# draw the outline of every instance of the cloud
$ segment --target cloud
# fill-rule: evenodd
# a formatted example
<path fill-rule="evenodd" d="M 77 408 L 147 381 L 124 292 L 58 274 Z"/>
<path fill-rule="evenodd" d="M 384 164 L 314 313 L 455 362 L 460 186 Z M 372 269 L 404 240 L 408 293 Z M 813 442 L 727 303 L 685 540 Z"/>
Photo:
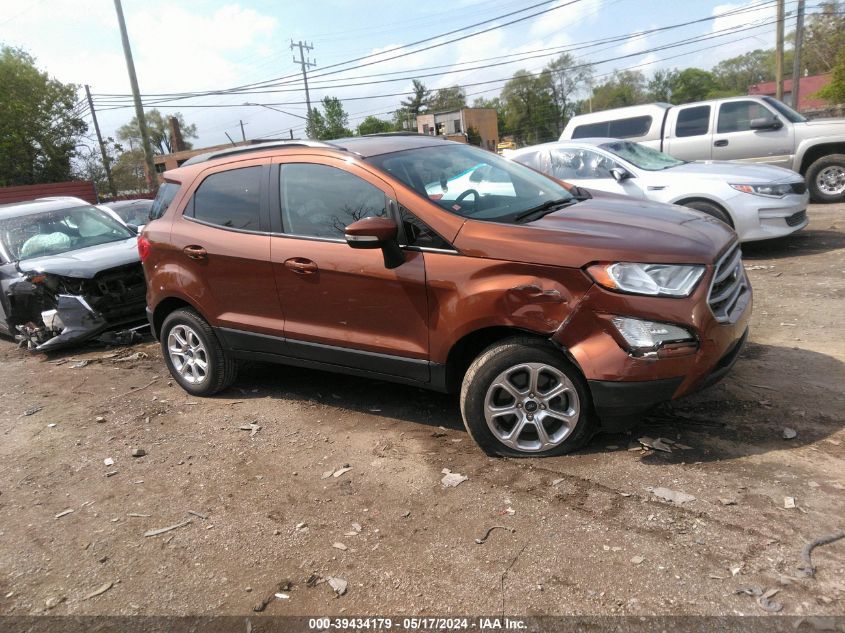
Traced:
<path fill-rule="evenodd" d="M 529 32 L 531 36 L 542 37 L 571 30 L 576 26 L 582 26 L 586 23 L 594 22 L 598 18 L 605 0 L 582 0 L 571 5 L 571 0 L 561 0 L 554 7 L 562 7 L 538 17 L 531 27 Z"/>

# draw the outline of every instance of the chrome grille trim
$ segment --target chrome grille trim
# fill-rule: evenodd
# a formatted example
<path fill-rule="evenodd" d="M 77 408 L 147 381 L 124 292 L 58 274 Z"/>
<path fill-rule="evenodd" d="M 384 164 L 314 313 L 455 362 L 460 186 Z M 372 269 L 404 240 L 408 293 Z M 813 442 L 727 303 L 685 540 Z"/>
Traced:
<path fill-rule="evenodd" d="M 716 262 L 713 277 L 708 296 L 708 303 L 717 322 L 724 323 L 732 322 L 739 298 L 745 293 L 749 291 L 749 287 L 742 261 L 742 254 L 739 246 L 735 245 Z"/>

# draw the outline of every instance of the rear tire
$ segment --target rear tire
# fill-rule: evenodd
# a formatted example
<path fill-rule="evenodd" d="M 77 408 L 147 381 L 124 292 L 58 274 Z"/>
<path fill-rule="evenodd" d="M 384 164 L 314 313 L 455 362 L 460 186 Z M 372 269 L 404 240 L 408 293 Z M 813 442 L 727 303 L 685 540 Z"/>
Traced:
<path fill-rule="evenodd" d="M 236 361 L 227 355 L 209 324 L 192 309 L 185 308 L 174 311 L 166 317 L 161 328 L 160 341 L 165 362 L 172 376 L 185 391 L 197 396 L 210 396 L 230 386 L 236 378 L 238 367 Z"/>
<path fill-rule="evenodd" d="M 845 154 L 832 154 L 818 159 L 810 165 L 806 173 L 806 180 L 812 200 L 821 203 L 832 203 L 845 201 Z"/>
<path fill-rule="evenodd" d="M 732 228 L 734 228 L 734 224 L 730 216 L 723 208 L 716 204 L 708 201 L 700 200 L 694 200 L 687 203 L 683 203 L 683 206 L 705 213 L 720 220 Z"/>
<path fill-rule="evenodd" d="M 559 351 L 546 341 L 528 337 L 514 337 L 495 344 L 485 350 L 470 366 L 463 380 L 460 398 L 461 413 L 468 433 L 487 454 L 492 456 L 535 457 L 561 455 L 578 449 L 590 439 L 595 428 L 590 396 L 579 372 Z"/>

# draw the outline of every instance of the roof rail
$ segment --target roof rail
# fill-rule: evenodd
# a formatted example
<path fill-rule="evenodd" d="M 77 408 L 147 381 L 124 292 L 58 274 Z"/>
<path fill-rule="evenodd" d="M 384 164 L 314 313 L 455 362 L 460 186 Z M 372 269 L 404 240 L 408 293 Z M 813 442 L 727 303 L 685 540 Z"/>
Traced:
<path fill-rule="evenodd" d="M 418 132 L 404 131 L 395 131 L 391 132 L 382 132 L 366 134 L 360 136 L 365 137 L 381 137 L 404 136 L 430 136 L 432 135 L 423 134 Z"/>
<path fill-rule="evenodd" d="M 306 147 L 323 148 L 335 150 L 343 150 L 343 148 L 318 141 L 308 140 L 280 140 L 257 143 L 246 146 L 241 146 L 214 151 L 194 156 L 184 162 L 181 166 L 188 166 L 204 162 L 218 158 L 254 152 L 275 148 L 298 147 Z"/>

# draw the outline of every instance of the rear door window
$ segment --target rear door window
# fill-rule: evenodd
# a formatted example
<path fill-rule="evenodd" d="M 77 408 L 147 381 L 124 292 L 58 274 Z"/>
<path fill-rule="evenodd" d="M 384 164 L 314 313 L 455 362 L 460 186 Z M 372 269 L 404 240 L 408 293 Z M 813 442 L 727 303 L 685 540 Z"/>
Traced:
<path fill-rule="evenodd" d="M 197 220 L 208 224 L 236 230 L 260 231 L 260 183 L 263 169 L 260 165 L 214 173 L 205 178 L 195 193 L 192 204 L 184 214 Z"/>
<path fill-rule="evenodd" d="M 698 106 L 681 109 L 678 114 L 675 133 L 675 137 L 690 137 L 708 134 L 711 108 L 708 104 L 707 106 Z"/>
<path fill-rule="evenodd" d="M 337 168 L 324 165 L 306 163 L 282 164 L 280 180 L 283 232 L 293 235 L 338 239 L 343 239 L 346 225 L 367 217 L 384 217 L 387 212 L 386 196 L 382 190 L 352 174 Z"/>

